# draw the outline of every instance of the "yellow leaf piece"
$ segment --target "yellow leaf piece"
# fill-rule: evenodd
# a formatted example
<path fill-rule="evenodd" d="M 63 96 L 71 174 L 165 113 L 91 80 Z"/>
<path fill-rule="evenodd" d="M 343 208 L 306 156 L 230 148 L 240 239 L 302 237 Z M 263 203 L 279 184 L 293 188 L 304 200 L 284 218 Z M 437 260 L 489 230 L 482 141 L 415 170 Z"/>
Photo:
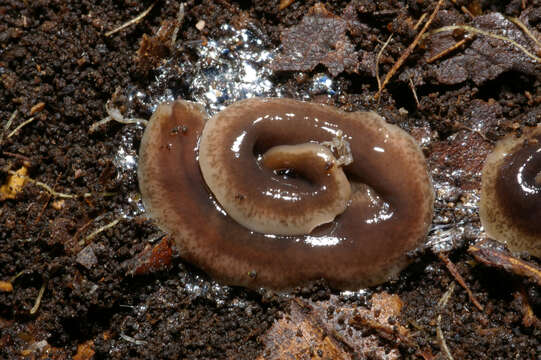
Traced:
<path fill-rule="evenodd" d="M 11 282 L 4 281 L 0 281 L 0 292 L 12 292 L 13 290 L 13 286 L 11 283 Z"/>
<path fill-rule="evenodd" d="M 15 174 L 9 176 L 5 184 L 0 187 L 0 201 L 3 201 L 7 199 L 15 199 L 16 195 L 20 192 L 25 185 L 28 179 L 27 175 L 28 171 L 26 167 L 23 166 L 15 172 Z"/>

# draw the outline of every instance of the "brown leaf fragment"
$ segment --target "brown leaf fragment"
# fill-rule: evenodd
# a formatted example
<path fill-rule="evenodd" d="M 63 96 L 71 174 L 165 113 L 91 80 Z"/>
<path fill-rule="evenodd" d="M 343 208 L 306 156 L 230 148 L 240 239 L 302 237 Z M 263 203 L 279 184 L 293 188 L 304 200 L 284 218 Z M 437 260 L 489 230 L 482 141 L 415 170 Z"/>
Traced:
<path fill-rule="evenodd" d="M 379 336 L 365 333 L 365 329 L 351 325 L 359 315 L 372 320 L 380 326 L 394 327 L 387 322 L 394 322 L 399 314 L 402 303 L 398 296 L 383 293 L 374 295 L 372 299 L 373 304 L 372 309 L 360 308 L 354 305 L 343 305 L 335 295 L 325 301 L 313 302 L 295 298 L 291 303 L 290 313 L 274 323 L 272 327 L 262 338 L 265 349 L 262 356 L 257 360 L 288 359 L 354 359 L 358 358 L 383 359 L 400 359 L 400 353 L 397 348 L 390 347 L 382 342 Z M 407 334 L 407 329 L 395 324 L 400 330 Z M 385 325 L 379 324 L 379 321 L 384 321 Z M 396 337 L 391 343 L 396 343 Z M 389 335 L 385 338 L 393 338 Z"/>
<path fill-rule="evenodd" d="M 532 263 L 519 259 L 506 252 L 486 247 L 481 247 L 478 245 L 473 245 L 468 248 L 468 252 L 478 261 L 486 265 L 506 270 L 517 275 L 526 277 L 533 282 L 541 286 L 541 268 Z"/>
<path fill-rule="evenodd" d="M 323 4 L 317 2 L 303 18 L 300 24 L 283 31 L 281 37 L 283 52 L 270 66 L 274 71 L 309 71 L 313 69 L 319 64 L 325 65 L 333 77 L 344 71 L 355 72 L 358 61 L 358 55 L 346 34 L 348 27 L 348 22 L 340 17 L 333 14 L 327 10 Z"/>
<path fill-rule="evenodd" d="M 172 256 L 172 251 L 171 244 L 168 238 L 164 237 L 160 242 L 153 247 L 151 245 L 147 245 L 134 259 L 127 261 L 126 265 L 128 269 L 127 274 L 132 275 L 143 275 L 162 270 L 168 268 L 171 262 Z"/>

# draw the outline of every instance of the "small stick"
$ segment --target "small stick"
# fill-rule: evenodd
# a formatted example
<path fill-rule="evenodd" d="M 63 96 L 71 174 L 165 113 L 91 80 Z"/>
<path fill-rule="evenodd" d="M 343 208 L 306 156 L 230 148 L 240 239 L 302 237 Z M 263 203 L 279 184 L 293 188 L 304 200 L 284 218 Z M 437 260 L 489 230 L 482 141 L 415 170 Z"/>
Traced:
<path fill-rule="evenodd" d="M 11 132 L 9 133 L 7 137 L 8 139 L 14 135 L 23 127 L 35 120 L 35 117 L 31 117 L 31 118 L 25 121 L 18 126 Z"/>
<path fill-rule="evenodd" d="M 101 227 L 89 235 L 83 240 L 82 241 L 83 244 L 92 239 L 100 233 L 104 231 L 113 227 L 119 223 L 123 218 L 119 218 Z"/>
<path fill-rule="evenodd" d="M 125 23 L 118 27 L 110 31 L 105 33 L 105 36 L 108 37 L 128 27 L 141 21 L 144 17 L 148 15 L 148 14 L 156 4 L 156 2 L 154 2 L 144 11 L 140 14 L 134 18 Z"/>
<path fill-rule="evenodd" d="M 423 38 L 442 32 L 448 31 L 459 30 L 463 30 L 470 33 L 483 35 L 489 37 L 507 42 L 508 42 L 516 47 L 526 54 L 529 57 L 537 62 L 541 62 L 541 58 L 529 52 L 526 48 L 515 41 L 507 37 L 482 30 L 476 28 L 471 26 L 465 25 L 452 25 L 448 26 L 445 26 L 434 30 L 426 34 Z"/>
<path fill-rule="evenodd" d="M 409 80 L 410 90 L 411 88 L 414 98 L 415 101 L 418 109 L 420 106 L 420 102 L 419 102 L 415 87 L 411 78 L 410 76 Z"/>
<path fill-rule="evenodd" d="M 416 30 L 417 30 L 417 29 L 424 20 L 426 18 L 427 14 L 428 13 L 423 13 L 422 15 L 414 26 L 413 29 Z"/>
<path fill-rule="evenodd" d="M 473 19 L 475 17 L 465 6 L 461 6 L 460 8 L 462 11 Z M 456 1 L 457 0 L 450 0 L 454 5 L 458 6 L 458 5 Z"/>
<path fill-rule="evenodd" d="M 8 281 L 8 282 L 12 283 L 18 278 L 26 272 L 26 270 L 23 270 L 21 271 L 15 275 L 11 277 Z"/>
<path fill-rule="evenodd" d="M 9 129 L 12 123 L 16 117 L 18 113 L 18 110 L 14 110 L 14 111 L 4 126 L 4 128 L 1 134 L 0 135 L 0 145 L 3 141 L 4 134 L 9 130 Z"/>
<path fill-rule="evenodd" d="M 102 217 L 104 216 L 102 215 L 94 219 L 90 220 L 77 230 L 72 238 L 72 242 L 75 242 L 81 233 L 88 228 L 90 224 Z"/>
<path fill-rule="evenodd" d="M 36 313 L 39 307 L 46 287 L 46 281 L 43 281 L 42 287 L 40 289 L 37 297 L 35 301 L 34 305 L 30 311 L 31 316 L 32 315 Z"/>
<path fill-rule="evenodd" d="M 47 199 L 42 207 L 42 208 L 39 214 L 36 218 L 34 222 L 34 225 L 38 223 L 47 206 L 49 203 L 52 196 L 49 192 L 47 198 Z M 58 183 L 59 180 L 61 176 L 61 174 L 60 174 L 57 176 L 57 180 L 56 178 L 55 183 L 52 188 L 54 191 L 54 189 Z"/>
<path fill-rule="evenodd" d="M 448 48 L 435 55 L 428 59 L 427 60 L 426 62 L 430 64 L 431 63 L 447 55 L 458 48 L 466 43 L 471 38 L 465 38 L 457 42 Z"/>
<path fill-rule="evenodd" d="M 179 4 L 179 9 L 177 14 L 176 25 L 172 34 L 171 39 L 171 50 L 174 46 L 178 35 L 178 32 L 183 22 L 183 21 L 185 14 L 185 5 L 183 2 Z"/>
<path fill-rule="evenodd" d="M 437 336 L 441 346 L 443 352 L 449 360 L 454 360 L 454 359 L 446 343 L 443 332 L 441 328 L 441 319 L 442 317 L 440 312 L 437 317 L 437 329 L 436 327 Z M 455 283 L 453 282 L 448 289 L 441 298 L 438 303 L 438 307 L 440 308 L 440 311 L 446 306 L 449 299 L 453 293 L 455 288 Z"/>
<path fill-rule="evenodd" d="M 31 161 L 31 159 L 30 158 L 23 155 L 6 151 L 3 151 L 2 154 L 5 155 L 14 157 L 30 163 Z"/>
<path fill-rule="evenodd" d="M 474 295 L 468 286 L 465 281 L 456 268 L 456 267 L 444 253 L 440 252 L 437 255 L 443 263 L 444 263 L 451 274 L 455 279 L 466 291 L 471 301 L 481 312 L 484 308 L 479 302 Z"/>
<path fill-rule="evenodd" d="M 417 35 L 414 40 L 406 50 L 395 63 L 391 69 L 387 74 L 380 89 L 379 89 L 374 98 L 377 99 L 381 96 L 381 92 L 382 92 L 386 85 L 405 61 L 410 55 L 413 51 L 434 19 L 440 8 L 443 3 L 443 0 L 439 0 L 434 10 L 425 24 L 421 30 Z"/>
<path fill-rule="evenodd" d="M 387 40 L 382 46 L 377 55 L 376 60 L 375 69 L 376 77 L 378 85 L 378 92 L 381 88 L 381 81 L 379 73 L 379 62 L 382 54 L 384 50 L 388 45 L 392 38 L 392 33 L 388 38 Z"/>

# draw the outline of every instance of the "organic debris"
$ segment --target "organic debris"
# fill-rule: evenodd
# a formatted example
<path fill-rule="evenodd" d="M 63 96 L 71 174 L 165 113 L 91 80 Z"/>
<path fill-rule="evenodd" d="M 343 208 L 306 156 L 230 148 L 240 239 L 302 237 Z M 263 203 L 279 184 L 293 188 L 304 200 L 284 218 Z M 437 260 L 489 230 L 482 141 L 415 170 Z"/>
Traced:
<path fill-rule="evenodd" d="M 15 199 L 18 193 L 20 193 L 27 182 L 27 178 L 28 172 L 27 168 L 23 166 L 18 170 L 12 173 L 7 179 L 6 183 L 0 187 L 0 201 L 3 201 L 7 199 Z"/>
<path fill-rule="evenodd" d="M 122 124 L 141 124 L 145 126 L 148 124 L 148 120 L 139 118 L 125 118 L 122 114 L 119 108 L 114 105 L 113 101 L 118 95 L 119 89 L 117 89 L 113 95 L 112 99 L 107 102 L 105 106 L 107 116 L 101 120 L 94 123 L 90 126 L 89 131 L 91 133 L 95 132 L 98 128 L 107 123 L 111 121 L 115 121 Z"/>
<path fill-rule="evenodd" d="M 87 342 L 81 343 L 77 345 L 77 353 L 73 356 L 73 360 L 91 360 L 94 356 L 95 352 L 93 348 L 94 348 L 94 344 L 92 340 L 88 340 Z"/>
<path fill-rule="evenodd" d="M 88 193 L 84 193 L 79 195 L 75 194 L 68 194 L 55 191 L 52 187 L 42 182 L 33 179 L 26 175 L 10 170 L 6 171 L 11 175 L 22 179 L 26 182 L 33 184 L 42 188 L 48 192 L 52 197 L 75 199 L 76 198 L 87 198 L 92 196 L 94 194 Z M 97 195 L 106 197 L 114 194 L 105 192 Z M 3 193 L 0 189 L 0 195 L 2 194 Z M 0 197 L 0 201 L 2 200 L 1 195 Z M 9 179 L 8 182 L 9 185 Z"/>
<path fill-rule="evenodd" d="M 476 298 L 467 284 L 456 268 L 456 267 L 447 256 L 443 252 L 437 253 L 437 254 L 440 259 L 444 263 L 451 274 L 455 279 L 466 291 L 471 302 L 481 311 L 485 310 Z"/>
<path fill-rule="evenodd" d="M 276 71 L 311 71 L 319 64 L 325 65 L 333 77 L 344 71 L 355 72 L 358 61 L 358 55 L 353 45 L 345 34 L 348 27 L 348 22 L 340 17 L 333 14 L 327 10 L 323 4 L 317 2 L 303 18 L 300 24 L 286 30 L 282 32 L 281 38 L 283 49 L 283 53 L 275 59 L 271 65 L 272 69 Z"/>
<path fill-rule="evenodd" d="M 533 326 L 541 328 L 541 320 L 538 319 L 535 314 L 532 307 L 528 301 L 528 297 L 524 288 L 521 288 L 513 294 L 515 300 L 519 301 L 521 309 L 523 314 L 522 325 L 525 327 L 529 327 Z"/>
<path fill-rule="evenodd" d="M 134 18 L 128 21 L 117 27 L 112 30 L 105 33 L 105 36 L 108 37 L 132 25 L 132 24 L 136 24 L 140 22 L 143 18 L 147 16 L 148 14 L 156 4 L 156 2 L 153 2 L 147 9 Z"/>
<path fill-rule="evenodd" d="M 164 19 L 155 35 L 150 36 L 144 33 L 141 39 L 139 48 L 137 52 L 135 61 L 138 69 L 142 74 L 146 74 L 161 64 L 174 48 L 179 29 L 182 24 L 184 17 L 184 4 L 180 2 L 177 18 L 173 19 Z"/>
<path fill-rule="evenodd" d="M 0 292 L 12 292 L 13 290 L 13 286 L 11 282 L 4 281 L 0 281 Z"/>
<path fill-rule="evenodd" d="M 293 0 L 280 0 L 279 9 L 279 10 L 283 10 L 289 6 L 295 1 Z"/>
<path fill-rule="evenodd" d="M 439 313 L 437 316 L 437 326 L 436 330 L 437 336 L 439 342 L 443 353 L 448 360 L 454 360 L 454 359 L 447 345 L 441 326 L 442 315 Z M 451 283 L 448 290 L 444 294 L 438 303 L 438 308 L 440 312 L 444 309 L 453 293 L 455 288 L 455 283 Z"/>
<path fill-rule="evenodd" d="M 425 33 L 437 14 L 444 0 L 439 0 L 435 8 L 427 21 L 421 30 L 417 35 L 413 41 L 406 50 L 394 64 L 390 71 L 386 75 L 382 83 L 380 85 L 378 82 L 379 87 L 377 92 L 374 98 L 377 99 L 380 97 L 382 92 L 386 85 L 405 61 L 410 55 L 416 47 L 424 34 Z"/>
<path fill-rule="evenodd" d="M 517 258 L 513 256 L 508 252 L 489 247 L 485 245 L 476 244 L 469 247 L 468 252 L 478 261 L 489 266 L 503 269 L 517 275 L 526 277 L 533 282 L 541 286 L 541 268 L 534 264 Z"/>
<path fill-rule="evenodd" d="M 324 359 L 338 359 L 371 358 L 400 359 L 400 353 L 396 347 L 387 353 L 381 339 L 389 340 L 395 346 L 401 344 L 408 346 L 414 346 L 409 337 L 409 331 L 398 323 L 398 319 L 402 306 L 402 302 L 398 296 L 383 292 L 372 295 L 372 308 L 342 305 L 338 307 L 338 300 L 336 296 L 331 296 L 330 300 L 314 302 L 294 298 L 291 302 L 290 313 L 274 323 L 273 327 L 264 335 L 263 341 L 265 349 L 260 360 L 281 359 L 289 358 L 302 359 L 317 356 Z"/>
<path fill-rule="evenodd" d="M 530 51 L 530 37 L 534 30 L 524 31 L 526 25 L 519 27 L 499 13 L 486 14 L 473 19 L 471 25 L 452 25 L 433 30 L 425 36 L 429 39 L 425 56 L 427 63 L 435 63 L 429 66 L 430 71 L 439 83 L 449 85 L 457 84 L 470 79 L 478 85 L 495 78 L 505 72 L 512 70 L 527 74 L 535 74 L 537 66 L 541 63 L 541 59 Z M 470 40 L 472 35 L 477 37 L 469 43 L 464 51 L 438 63 L 437 60 L 448 54 L 438 55 L 457 45 L 456 34 L 461 32 L 466 35 L 463 39 Z"/>
<path fill-rule="evenodd" d="M 134 259 L 129 260 L 123 265 L 128 268 L 127 273 L 129 275 L 143 275 L 158 271 L 166 270 L 170 266 L 172 258 L 172 249 L 170 240 L 165 236 L 159 243 L 152 247 L 151 245 L 147 244 L 143 251 L 137 255 Z"/>

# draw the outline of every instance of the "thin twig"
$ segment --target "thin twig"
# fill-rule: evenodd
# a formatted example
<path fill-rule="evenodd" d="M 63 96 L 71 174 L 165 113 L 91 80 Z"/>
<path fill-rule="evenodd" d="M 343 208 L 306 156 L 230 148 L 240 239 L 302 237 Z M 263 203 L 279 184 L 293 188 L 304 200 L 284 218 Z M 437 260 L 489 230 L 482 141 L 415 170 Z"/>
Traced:
<path fill-rule="evenodd" d="M 125 218 L 119 218 L 101 227 L 86 237 L 85 238 L 83 241 L 83 243 L 85 243 L 93 238 L 102 232 L 113 227 L 119 223 L 120 221 L 124 219 Z"/>
<path fill-rule="evenodd" d="M 464 6 L 462 6 L 460 7 L 462 11 L 473 19 L 475 16 Z M 455 1 L 457 0 L 450 0 L 454 5 L 458 6 L 457 2 Z"/>
<path fill-rule="evenodd" d="M 2 154 L 5 155 L 14 157 L 24 161 L 31 162 L 31 159 L 29 157 L 19 154 L 6 151 L 3 151 Z"/>
<path fill-rule="evenodd" d="M 387 40 L 382 46 L 378 53 L 376 58 L 375 69 L 376 77 L 378 85 L 378 92 L 381 88 L 381 81 L 379 73 L 379 62 L 383 52 L 390 42 L 392 38 L 392 33 L 388 38 Z"/>
<path fill-rule="evenodd" d="M 18 110 L 14 110 L 14 112 L 13 112 L 4 126 L 4 128 L 1 134 L 0 135 L 0 145 L 3 141 L 3 138 L 6 132 L 8 131 L 12 124 L 18 113 Z"/>
<path fill-rule="evenodd" d="M 26 270 L 23 270 L 21 271 L 15 275 L 11 277 L 8 281 L 8 282 L 12 283 L 18 278 L 26 272 Z"/>
<path fill-rule="evenodd" d="M 171 39 L 171 49 L 173 49 L 178 35 L 179 30 L 182 25 L 185 14 L 185 5 L 182 1 L 179 5 L 179 9 L 177 14 L 176 25 L 172 34 Z"/>
<path fill-rule="evenodd" d="M 35 120 L 35 117 L 31 117 L 31 118 L 25 121 L 18 126 L 11 132 L 9 133 L 7 137 L 8 139 L 14 135 L 23 127 Z"/>
<path fill-rule="evenodd" d="M 52 196 L 50 193 L 48 193 L 47 198 L 47 199 L 42 207 L 41 211 L 40 212 L 36 218 L 34 222 L 34 225 L 38 223 L 46 208 L 49 203 Z M 61 174 L 59 174 L 56 179 L 55 182 L 55 183 L 52 188 L 54 191 L 54 189 L 58 183 L 59 180 L 61 176 Z"/>
<path fill-rule="evenodd" d="M 440 252 L 436 254 L 443 263 L 444 263 L 448 270 L 458 283 L 464 288 L 467 293 L 470 300 L 481 312 L 484 308 L 479 302 L 474 295 L 471 290 L 468 286 L 465 281 L 456 268 L 456 267 L 444 253 Z"/>
<path fill-rule="evenodd" d="M 85 230 L 94 222 L 102 218 L 105 215 L 101 215 L 94 219 L 90 220 L 87 222 L 76 231 L 72 238 L 72 239 L 73 244 L 78 238 L 81 233 Z M 81 243 L 84 244 L 84 241 Z"/>
<path fill-rule="evenodd" d="M 459 30 L 463 30 L 470 33 L 483 35 L 489 37 L 507 42 L 508 42 L 516 47 L 526 54 L 529 57 L 535 61 L 541 63 L 541 58 L 533 54 L 524 47 L 512 39 L 505 36 L 499 35 L 470 26 L 466 25 L 451 25 L 449 26 L 445 26 L 434 30 L 426 34 L 423 38 L 439 33 L 449 31 Z"/>
<path fill-rule="evenodd" d="M 539 46 L 541 47 L 541 41 L 535 36 L 533 34 L 523 22 L 519 19 L 515 17 L 507 17 L 508 20 L 513 23 L 517 26 L 531 39 Z"/>
<path fill-rule="evenodd" d="M 413 83 L 413 81 L 410 76 L 409 81 L 410 88 L 413 94 L 415 102 L 416 102 L 417 108 L 421 107 L 420 106 L 420 102 L 419 102 L 415 87 Z"/>
<path fill-rule="evenodd" d="M 441 328 L 441 318 L 442 320 L 441 310 L 446 306 L 448 301 L 453 293 L 455 288 L 455 284 L 453 281 L 449 287 L 449 288 L 444 294 L 438 303 L 438 307 L 440 312 L 437 317 L 437 326 L 436 330 L 438 339 L 443 352 L 449 360 L 454 360 L 452 355 L 446 343 L 443 332 Z"/>
<path fill-rule="evenodd" d="M 382 92 L 386 85 L 405 61 L 410 55 L 413 51 L 434 19 L 440 8 L 444 0 L 439 0 L 434 10 L 425 24 L 421 30 L 410 45 L 406 50 L 395 63 L 391 69 L 387 74 L 380 88 L 376 94 L 374 99 L 378 99 L 381 95 L 381 91 Z"/>
<path fill-rule="evenodd" d="M 417 29 L 422 23 L 426 17 L 427 15 L 427 13 L 423 13 L 417 22 L 414 26 L 413 29 L 416 30 L 417 30 Z"/>
<path fill-rule="evenodd" d="M 445 49 L 439 53 L 426 60 L 426 62 L 430 64 L 431 63 L 447 55 L 453 51 L 457 49 L 471 39 L 471 38 L 468 37 L 461 40 L 457 42 L 451 46 Z"/>
<path fill-rule="evenodd" d="M 128 27 L 141 21 L 144 17 L 148 15 L 148 14 L 156 4 L 156 2 L 154 2 L 144 11 L 140 14 L 134 18 L 125 23 L 118 27 L 110 31 L 105 33 L 105 36 L 108 37 Z"/>
<path fill-rule="evenodd" d="M 39 308 L 41 302 L 46 286 L 46 281 L 43 281 L 42 287 L 40 289 L 37 297 L 35 301 L 34 305 L 30 311 L 31 316 L 32 315 L 36 313 Z"/>

